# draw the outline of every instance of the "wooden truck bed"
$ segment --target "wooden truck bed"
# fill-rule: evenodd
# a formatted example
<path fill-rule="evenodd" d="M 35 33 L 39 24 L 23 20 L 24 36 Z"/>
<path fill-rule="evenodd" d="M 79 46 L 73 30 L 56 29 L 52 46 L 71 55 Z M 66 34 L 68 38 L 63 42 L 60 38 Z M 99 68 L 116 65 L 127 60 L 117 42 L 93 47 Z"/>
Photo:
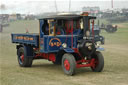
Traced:
<path fill-rule="evenodd" d="M 30 33 L 32 34 L 28 33 L 23 33 L 25 34 L 11 34 L 12 39 L 12 43 L 26 44 L 32 45 L 38 47 L 39 45 L 39 34 Z"/>

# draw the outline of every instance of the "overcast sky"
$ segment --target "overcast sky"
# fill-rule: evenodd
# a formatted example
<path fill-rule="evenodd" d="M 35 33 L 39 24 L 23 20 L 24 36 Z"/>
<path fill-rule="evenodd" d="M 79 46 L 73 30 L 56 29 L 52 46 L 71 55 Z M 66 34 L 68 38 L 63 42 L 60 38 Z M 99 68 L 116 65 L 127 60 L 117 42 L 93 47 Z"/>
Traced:
<path fill-rule="evenodd" d="M 3 13 L 20 13 L 24 14 L 25 13 L 38 14 L 46 12 L 54 12 L 56 11 L 55 4 L 55 0 L 0 0 L 0 5 L 3 4 L 5 5 L 5 9 L 3 10 L 4 9 L 0 9 L 0 12 Z M 102 9 L 101 10 L 105 9 L 109 9 L 107 8 L 111 9 L 111 0 L 71 0 L 71 11 L 82 11 L 82 7 L 87 6 L 98 6 Z M 57 8 L 58 11 L 60 12 L 65 11 L 63 12 L 68 12 L 69 8 L 69 0 L 56 0 Z M 114 8 L 128 8 L 128 0 L 113 0 L 114 2 Z"/>

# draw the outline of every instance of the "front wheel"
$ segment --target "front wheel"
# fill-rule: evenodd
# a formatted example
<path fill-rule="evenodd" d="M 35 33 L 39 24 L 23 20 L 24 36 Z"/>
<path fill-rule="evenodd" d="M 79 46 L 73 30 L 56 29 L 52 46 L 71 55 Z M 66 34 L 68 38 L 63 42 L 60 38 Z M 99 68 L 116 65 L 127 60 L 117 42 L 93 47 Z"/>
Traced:
<path fill-rule="evenodd" d="M 100 54 L 102 53 L 97 51 L 92 55 L 92 59 L 94 59 L 93 66 L 91 66 L 92 71 L 97 72 L 101 72 L 103 70 L 104 66 L 104 59 L 102 54 Z"/>
<path fill-rule="evenodd" d="M 18 55 L 17 53 L 18 57 L 18 62 L 21 67 L 31 67 L 32 65 L 33 58 L 29 57 L 26 57 L 24 53 L 26 53 L 23 51 L 25 51 L 23 47 L 20 47 L 17 51 Z"/>
<path fill-rule="evenodd" d="M 66 54 L 63 55 L 62 60 L 62 69 L 63 69 L 65 74 L 70 75 L 76 74 L 75 73 L 76 65 L 76 61 L 73 55 L 71 54 L 66 53 Z"/>

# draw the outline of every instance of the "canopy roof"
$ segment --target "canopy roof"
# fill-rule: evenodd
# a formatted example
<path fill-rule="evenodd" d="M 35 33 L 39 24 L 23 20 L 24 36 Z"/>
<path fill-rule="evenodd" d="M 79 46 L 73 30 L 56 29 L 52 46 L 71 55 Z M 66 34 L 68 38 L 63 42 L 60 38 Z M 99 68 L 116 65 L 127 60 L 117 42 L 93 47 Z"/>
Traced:
<path fill-rule="evenodd" d="M 90 19 L 96 19 L 96 17 L 90 16 L 85 16 L 73 14 L 69 14 L 67 15 L 55 15 L 49 16 L 42 18 L 38 19 L 40 20 L 45 19 L 67 19 L 65 20 L 70 19 L 79 19 L 83 17 L 88 17 Z"/>
<path fill-rule="evenodd" d="M 48 16 L 40 19 L 75 19 L 83 17 L 79 15 L 51 15 L 53 16 Z"/>

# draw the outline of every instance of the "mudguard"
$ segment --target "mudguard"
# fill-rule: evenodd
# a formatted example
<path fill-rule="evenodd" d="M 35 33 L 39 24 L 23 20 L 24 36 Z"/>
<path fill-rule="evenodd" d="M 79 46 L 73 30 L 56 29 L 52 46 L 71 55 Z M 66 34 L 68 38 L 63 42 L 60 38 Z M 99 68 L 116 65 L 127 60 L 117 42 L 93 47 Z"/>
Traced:
<path fill-rule="evenodd" d="M 69 48 L 62 48 L 59 50 L 63 50 L 68 53 L 73 53 L 75 51 L 73 49 Z"/>
<path fill-rule="evenodd" d="M 33 47 L 31 46 L 26 45 L 28 46 L 26 46 L 25 44 L 24 46 L 26 57 L 34 57 L 33 54 Z"/>
<path fill-rule="evenodd" d="M 60 48 L 61 49 L 57 52 L 56 57 L 56 61 L 54 63 L 58 64 L 62 64 L 61 63 L 62 58 L 65 53 L 74 53 L 74 50 L 70 48 L 62 48 L 64 47 Z"/>
<path fill-rule="evenodd" d="M 23 45 L 17 45 L 17 47 L 15 48 L 19 49 L 21 47 L 25 48 L 24 49 L 24 55 L 27 57 L 34 57 L 33 54 L 34 56 L 33 51 L 33 47 L 32 46 L 21 44 Z"/>

